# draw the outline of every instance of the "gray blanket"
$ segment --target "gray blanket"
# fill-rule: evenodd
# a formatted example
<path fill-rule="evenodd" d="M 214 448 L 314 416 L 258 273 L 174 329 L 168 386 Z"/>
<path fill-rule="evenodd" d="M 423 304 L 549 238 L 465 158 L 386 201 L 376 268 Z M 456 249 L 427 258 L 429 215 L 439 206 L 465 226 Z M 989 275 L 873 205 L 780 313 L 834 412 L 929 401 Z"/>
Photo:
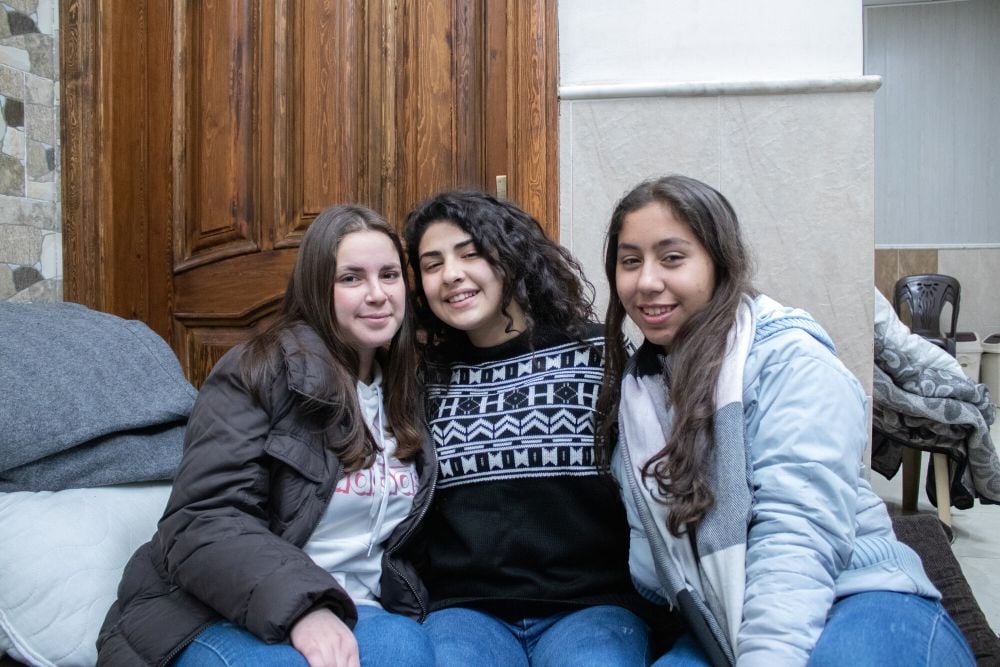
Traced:
<path fill-rule="evenodd" d="M 872 469 L 891 479 L 900 466 L 902 444 L 924 450 L 947 453 L 950 463 L 952 505 L 961 508 L 970 507 L 977 496 L 984 503 L 1000 504 L 1000 461 L 988 430 L 994 419 L 994 407 L 986 385 L 973 383 L 963 372 L 959 363 L 942 349 L 914 334 L 897 318 L 890 303 L 876 290 L 875 295 L 875 362 L 873 392 L 873 425 L 874 431 Z M 929 494 L 933 486 L 930 478 L 927 485 Z"/>
<path fill-rule="evenodd" d="M 184 427 L 197 393 L 184 376 L 170 347 L 144 324 L 93 311 L 76 304 L 0 304 L 0 384 L 5 394 L 0 402 L 0 491 L 48 490 L 172 479 L 181 454 Z"/>

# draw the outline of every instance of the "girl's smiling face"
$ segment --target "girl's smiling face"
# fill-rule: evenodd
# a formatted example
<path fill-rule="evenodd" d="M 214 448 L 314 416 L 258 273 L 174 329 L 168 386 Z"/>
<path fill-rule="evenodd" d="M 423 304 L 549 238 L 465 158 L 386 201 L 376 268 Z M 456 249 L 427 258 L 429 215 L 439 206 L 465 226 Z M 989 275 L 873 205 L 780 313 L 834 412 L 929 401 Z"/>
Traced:
<path fill-rule="evenodd" d="M 617 293 L 628 316 L 634 321 L 648 341 L 668 349 L 679 329 L 689 318 L 707 305 L 712 297 L 715 285 L 715 266 L 707 250 L 695 236 L 687 223 L 675 216 L 669 207 L 654 201 L 626 215 L 618 239 L 615 276 Z"/>
<path fill-rule="evenodd" d="M 358 353 L 361 366 L 358 376 L 367 378 L 375 350 L 389 343 L 402 325 L 406 304 L 406 288 L 400 259 L 392 240 L 380 231 L 356 231 L 343 236 L 336 253 L 336 270 L 333 288 L 333 315 L 345 340 Z"/>
<path fill-rule="evenodd" d="M 472 237 L 459 226 L 447 220 L 439 220 L 428 225 L 419 241 L 419 266 L 420 278 L 426 300 L 432 312 L 446 325 L 465 332 L 472 344 L 478 347 L 492 347 L 516 336 L 525 329 L 525 319 L 521 308 L 513 301 L 507 309 L 513 321 L 512 331 L 507 332 L 508 320 L 502 311 L 503 282 L 495 269 L 478 250 Z"/>

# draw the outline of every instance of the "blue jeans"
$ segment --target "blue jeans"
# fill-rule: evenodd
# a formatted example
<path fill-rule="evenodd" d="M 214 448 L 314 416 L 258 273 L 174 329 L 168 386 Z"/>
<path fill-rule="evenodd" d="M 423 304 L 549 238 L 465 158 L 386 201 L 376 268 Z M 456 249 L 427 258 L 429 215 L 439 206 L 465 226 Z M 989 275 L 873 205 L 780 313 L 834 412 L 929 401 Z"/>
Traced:
<path fill-rule="evenodd" d="M 528 618 L 516 621 L 504 621 L 489 613 L 467 608 L 450 608 L 430 613 L 425 623 L 439 667 L 495 666 L 502 667 L 567 667 L 648 665 L 648 628 L 640 618 L 624 608 L 604 605 L 538 618 Z"/>
<path fill-rule="evenodd" d="M 882 591 L 873 591 L 847 596 L 835 602 L 823 631 L 810 656 L 809 665 L 817 667 L 851 666 L 908 667 L 913 666 L 956 667 L 974 667 L 975 660 L 964 637 L 939 602 L 911 594 Z M 691 667 L 710 664 L 707 657 L 689 636 L 685 636 L 654 663 L 654 667 Z"/>
<path fill-rule="evenodd" d="M 360 660 L 362 667 L 434 667 L 434 657 L 429 639 L 421 626 L 412 619 L 385 611 L 380 607 L 369 605 L 358 605 L 358 622 L 353 631 L 359 648 Z M 208 627 L 195 638 L 172 663 L 173 667 L 228 667 L 266 665 L 270 667 L 308 667 L 304 656 L 288 643 L 267 644 L 245 630 L 225 621 L 220 621 Z"/>

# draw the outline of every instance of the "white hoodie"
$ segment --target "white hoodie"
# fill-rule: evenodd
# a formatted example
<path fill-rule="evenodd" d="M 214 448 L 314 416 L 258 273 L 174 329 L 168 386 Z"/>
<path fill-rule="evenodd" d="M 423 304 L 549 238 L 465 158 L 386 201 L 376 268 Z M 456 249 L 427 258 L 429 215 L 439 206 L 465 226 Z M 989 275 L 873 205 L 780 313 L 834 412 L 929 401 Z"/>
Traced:
<path fill-rule="evenodd" d="M 367 425 L 381 448 L 372 466 L 346 475 L 339 482 L 324 515 L 303 549 L 319 565 L 332 574 L 356 603 L 378 604 L 383 544 L 393 530 L 406 516 L 411 508 L 418 480 L 414 464 L 401 462 L 393 455 L 398 444 L 386 420 L 381 389 L 382 379 L 381 369 L 375 364 L 372 384 L 357 383 L 358 399 Z"/>

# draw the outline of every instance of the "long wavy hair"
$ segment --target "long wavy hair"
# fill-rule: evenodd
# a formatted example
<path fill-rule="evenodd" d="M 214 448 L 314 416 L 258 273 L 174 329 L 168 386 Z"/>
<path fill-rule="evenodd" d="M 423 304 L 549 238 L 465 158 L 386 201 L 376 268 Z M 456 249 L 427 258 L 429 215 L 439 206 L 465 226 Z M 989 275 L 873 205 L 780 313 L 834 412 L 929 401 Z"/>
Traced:
<path fill-rule="evenodd" d="M 435 222 L 451 222 L 470 235 L 476 248 L 495 270 L 502 284 L 501 312 L 507 319 L 507 332 L 512 329 L 513 319 L 508 312 L 511 303 L 516 303 L 523 311 L 528 332 L 538 325 L 554 326 L 575 338 L 584 338 L 586 325 L 596 320 L 593 308 L 594 288 L 586 279 L 578 262 L 566 249 L 546 237 L 539 222 L 516 205 L 477 191 L 451 191 L 441 193 L 420 204 L 407 217 L 404 233 L 411 266 L 415 276 L 415 301 L 420 324 L 427 333 L 426 351 L 432 360 L 435 351 L 447 349 L 452 342 L 464 340 L 466 334 L 443 323 L 430 309 L 422 284 L 418 248 L 426 229 Z"/>
<path fill-rule="evenodd" d="M 697 525 L 715 501 L 708 474 L 715 447 L 713 432 L 714 398 L 724 350 L 742 297 L 756 294 L 751 282 L 752 262 L 733 208 L 723 195 L 707 184 L 685 176 L 671 175 L 640 183 L 618 202 L 612 216 L 605 244 L 605 271 L 611 290 L 606 316 L 606 362 L 604 379 L 598 401 L 598 410 L 602 418 L 598 433 L 599 443 L 609 448 L 617 436 L 617 413 L 623 369 L 627 356 L 622 329 L 626 313 L 617 293 L 616 273 L 618 242 L 625 218 L 631 213 L 651 204 L 667 207 L 676 219 L 685 222 L 710 255 L 715 269 L 715 286 L 709 303 L 681 326 L 670 345 L 671 369 L 664 369 L 664 378 L 673 415 L 672 429 L 663 448 L 643 465 L 643 476 L 654 479 L 664 503 L 669 505 L 668 528 L 676 537 L 685 524 Z"/>
<path fill-rule="evenodd" d="M 405 256 L 399 237 L 383 218 L 370 209 L 357 205 L 338 205 L 322 210 L 304 234 L 279 313 L 270 326 L 249 341 L 242 352 L 240 366 L 242 379 L 258 398 L 282 371 L 283 360 L 280 348 L 281 335 L 301 323 L 308 325 L 324 342 L 332 362 L 324 395 L 340 397 L 341 401 L 333 409 L 327 421 L 329 429 L 346 429 L 337 437 L 331 437 L 326 440 L 348 472 L 368 467 L 374 462 L 378 446 L 365 424 L 356 391 L 359 356 L 344 336 L 333 312 L 333 289 L 337 268 L 336 258 L 340 243 L 349 234 L 361 231 L 373 231 L 385 234 L 396 249 L 406 282 Z M 395 455 L 402 460 L 412 458 L 420 451 L 422 437 L 418 419 L 418 390 L 413 371 L 417 363 L 412 308 L 407 302 L 402 324 L 386 350 L 376 351 L 382 369 L 388 420 L 398 444 Z M 305 406 L 311 410 L 321 409 L 318 404 Z"/>

